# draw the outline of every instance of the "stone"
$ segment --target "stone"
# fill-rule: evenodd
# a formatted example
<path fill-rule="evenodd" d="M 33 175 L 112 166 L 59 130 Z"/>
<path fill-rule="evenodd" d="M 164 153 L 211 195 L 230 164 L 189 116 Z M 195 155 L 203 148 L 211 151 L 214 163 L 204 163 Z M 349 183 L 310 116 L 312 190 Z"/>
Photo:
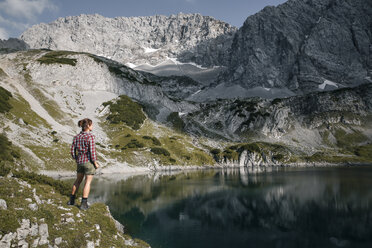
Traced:
<path fill-rule="evenodd" d="M 36 238 L 33 242 L 32 247 L 38 247 L 40 238 Z"/>
<path fill-rule="evenodd" d="M 20 240 L 18 243 L 18 247 L 21 248 L 28 248 L 29 246 L 29 244 L 24 240 Z"/>
<path fill-rule="evenodd" d="M 30 234 L 31 236 L 35 236 L 38 235 L 39 230 L 38 229 L 38 224 L 36 223 L 34 224 L 32 224 L 30 230 Z"/>
<path fill-rule="evenodd" d="M 38 205 L 35 203 L 31 204 L 29 204 L 28 207 L 33 211 L 37 211 L 38 209 Z"/>
<path fill-rule="evenodd" d="M 39 245 L 44 245 L 49 243 L 48 239 L 49 235 L 48 230 L 48 225 L 44 223 L 39 225 L 39 232 L 40 238 Z"/>
<path fill-rule="evenodd" d="M 17 236 L 18 240 L 22 240 L 26 238 L 29 235 L 30 231 L 30 220 L 28 219 L 22 219 L 21 227 L 17 229 Z"/>
<path fill-rule="evenodd" d="M 54 242 L 56 246 L 57 245 L 60 245 L 62 242 L 62 237 L 57 237 L 59 238 L 56 238 Z"/>
<path fill-rule="evenodd" d="M 32 199 L 31 198 L 27 198 L 24 200 L 31 203 L 32 201 Z"/>
<path fill-rule="evenodd" d="M 34 198 L 37 204 L 41 204 L 43 202 L 41 201 L 39 196 L 37 196 L 35 187 L 32 191 L 33 193 Z"/>
<path fill-rule="evenodd" d="M 67 218 L 66 221 L 68 223 L 73 223 L 76 221 L 72 218 Z"/>
<path fill-rule="evenodd" d="M 7 204 L 5 200 L 4 199 L 0 199 L 0 209 L 3 210 L 7 210 Z"/>
<path fill-rule="evenodd" d="M 240 85 L 244 88 L 264 87 L 271 88 L 287 88 L 297 93 L 306 93 L 318 90 L 320 85 L 329 80 L 345 86 L 352 86 L 367 82 L 366 78 L 371 68 L 369 57 L 371 40 L 370 25 L 372 18 L 372 2 L 363 0 L 350 0 L 340 1 L 326 0 L 322 1 L 314 0 L 301 0 L 297 1 L 289 1 L 276 7 L 268 6 L 258 13 L 248 17 L 241 28 L 237 32 L 231 50 L 228 70 L 221 75 L 219 83 L 229 82 L 229 85 Z"/>
<path fill-rule="evenodd" d="M 94 248 L 95 246 L 94 242 L 92 241 L 87 241 L 87 248 Z"/>

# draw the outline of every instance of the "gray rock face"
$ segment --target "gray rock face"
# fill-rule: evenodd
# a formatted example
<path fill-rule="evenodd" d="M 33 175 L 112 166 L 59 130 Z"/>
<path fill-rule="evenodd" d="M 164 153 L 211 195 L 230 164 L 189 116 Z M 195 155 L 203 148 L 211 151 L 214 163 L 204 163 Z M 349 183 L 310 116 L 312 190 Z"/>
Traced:
<path fill-rule="evenodd" d="M 288 88 L 298 93 L 314 91 L 327 80 L 346 86 L 356 85 L 369 81 L 372 67 L 371 59 L 372 47 L 372 33 L 371 29 L 372 17 L 372 2 L 363 0 L 291 0 L 277 7 L 266 7 L 260 12 L 247 18 L 244 24 L 235 35 L 231 50 L 231 55 L 227 72 L 220 77 L 220 81 L 232 84 L 239 84 L 247 88 L 252 88 L 256 86 Z"/>
<path fill-rule="evenodd" d="M 259 99 L 237 100 L 221 100 L 213 102 L 200 104 L 200 110 L 189 114 L 182 117 L 186 124 L 186 130 L 197 135 L 203 135 L 214 138 L 219 138 L 223 137 L 238 141 L 242 141 L 250 137 L 265 135 L 264 136 L 277 139 L 296 129 L 305 131 L 308 130 L 315 130 L 323 125 L 328 125 L 342 123 L 348 125 L 361 125 L 364 117 L 372 114 L 372 84 L 365 84 L 355 88 L 341 89 L 336 91 L 311 93 L 304 96 L 299 96 L 283 99 L 265 100 Z M 300 133 L 298 136 L 304 135 L 305 136 L 311 134 Z"/>
<path fill-rule="evenodd" d="M 21 37 L 32 48 L 47 48 L 55 50 L 67 50 L 88 52 L 110 58 L 123 63 L 131 62 L 137 64 L 149 63 L 156 64 L 164 60 L 168 57 L 178 57 L 183 61 L 193 61 L 205 65 L 219 65 L 225 62 L 227 57 L 226 50 L 231 44 L 233 35 L 236 29 L 228 24 L 200 14 L 180 14 L 168 16 L 130 17 L 106 18 L 99 15 L 83 15 L 71 17 L 61 18 L 49 24 L 40 24 L 32 27 L 23 33 Z"/>
<path fill-rule="evenodd" d="M 4 40 L 0 39 L 0 49 L 11 51 L 24 50 L 28 49 L 29 47 L 24 41 L 16 38 L 9 38 L 8 40 Z"/>
<path fill-rule="evenodd" d="M 0 209 L 3 210 L 7 210 L 7 205 L 5 200 L 1 199 L 0 200 Z"/>

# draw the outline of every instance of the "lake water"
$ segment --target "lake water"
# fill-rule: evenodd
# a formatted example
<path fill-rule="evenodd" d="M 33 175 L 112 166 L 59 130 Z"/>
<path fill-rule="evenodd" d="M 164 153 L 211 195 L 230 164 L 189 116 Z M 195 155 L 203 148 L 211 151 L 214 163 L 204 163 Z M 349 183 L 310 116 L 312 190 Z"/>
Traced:
<path fill-rule="evenodd" d="M 134 237 L 145 240 L 154 248 L 204 248 L 209 247 L 218 248 L 263 247 L 372 247 L 372 166 L 361 166 L 359 167 L 344 167 L 297 169 L 284 169 L 267 173 L 253 174 L 247 173 L 243 170 L 211 170 L 181 173 L 172 175 L 160 174 L 125 177 L 125 175 L 118 175 L 107 177 L 96 177 L 93 181 L 90 202 L 101 201 L 108 205 L 114 217 L 125 225 L 125 231 Z"/>

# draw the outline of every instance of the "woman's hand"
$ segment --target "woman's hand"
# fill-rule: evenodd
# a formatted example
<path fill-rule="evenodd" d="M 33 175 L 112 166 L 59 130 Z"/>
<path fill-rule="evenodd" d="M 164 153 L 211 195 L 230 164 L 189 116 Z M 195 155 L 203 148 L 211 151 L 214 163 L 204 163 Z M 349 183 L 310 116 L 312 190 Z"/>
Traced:
<path fill-rule="evenodd" d="M 99 167 L 99 163 L 98 165 L 97 161 L 95 161 L 94 164 L 95 169 L 98 169 Z"/>

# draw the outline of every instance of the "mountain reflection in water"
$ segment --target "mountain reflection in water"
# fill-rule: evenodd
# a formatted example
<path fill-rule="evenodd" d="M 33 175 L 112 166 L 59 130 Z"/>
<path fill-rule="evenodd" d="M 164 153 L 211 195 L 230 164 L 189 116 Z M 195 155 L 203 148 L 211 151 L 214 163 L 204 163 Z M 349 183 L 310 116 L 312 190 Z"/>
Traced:
<path fill-rule="evenodd" d="M 114 217 L 126 226 L 126 231 L 135 237 L 145 240 L 154 248 L 205 247 L 372 247 L 372 167 L 349 167 L 306 169 L 290 169 L 258 174 L 250 174 L 242 170 L 213 170 L 181 173 L 172 175 L 160 174 L 137 176 L 121 179 L 120 175 L 104 178 L 96 178 L 92 186 L 91 201 L 102 201 L 109 205 Z"/>

